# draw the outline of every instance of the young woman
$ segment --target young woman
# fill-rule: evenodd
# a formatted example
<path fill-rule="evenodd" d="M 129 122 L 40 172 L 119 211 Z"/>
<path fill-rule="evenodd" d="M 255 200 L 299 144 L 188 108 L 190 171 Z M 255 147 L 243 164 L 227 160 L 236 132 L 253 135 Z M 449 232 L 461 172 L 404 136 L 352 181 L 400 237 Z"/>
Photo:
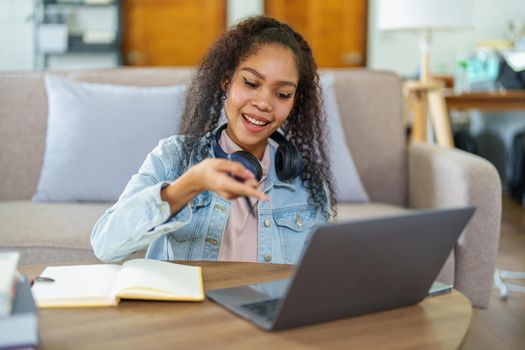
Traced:
<path fill-rule="evenodd" d="M 148 156 L 137 174 L 133 176 L 116 204 L 106 211 L 92 230 L 91 241 L 96 256 L 105 261 L 116 261 L 148 245 L 147 258 L 171 260 L 216 260 L 285 263 L 297 263 L 307 235 L 314 225 L 326 221 L 335 214 L 335 203 L 325 141 L 325 120 L 322 114 L 316 65 L 307 42 L 287 25 L 267 17 L 253 17 L 242 22 L 222 35 L 213 45 L 197 70 L 188 91 L 180 136 L 173 136 L 162 141 Z M 228 122 L 219 126 L 222 114 Z"/>

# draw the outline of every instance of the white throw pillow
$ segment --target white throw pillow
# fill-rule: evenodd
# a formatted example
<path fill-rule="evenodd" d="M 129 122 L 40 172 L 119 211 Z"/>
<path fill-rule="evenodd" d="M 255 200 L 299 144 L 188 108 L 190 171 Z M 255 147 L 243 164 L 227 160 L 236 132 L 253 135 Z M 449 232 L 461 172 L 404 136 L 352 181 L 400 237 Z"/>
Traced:
<path fill-rule="evenodd" d="M 186 86 L 182 85 L 167 87 L 145 87 L 98 84 L 70 80 L 53 76 L 46 76 L 45 81 L 49 107 L 46 146 L 43 166 L 36 194 L 32 198 L 36 201 L 116 201 L 122 192 L 130 178 L 140 167 L 148 153 L 158 144 L 159 140 L 177 133 L 184 105 Z"/>
<path fill-rule="evenodd" d="M 335 184 L 335 196 L 338 202 L 369 202 L 369 197 L 362 184 L 349 149 L 346 143 L 344 131 L 333 87 L 335 78 L 333 74 L 323 74 L 320 78 L 320 84 L 323 92 L 324 110 L 328 125 L 328 150 L 331 162 L 332 170 L 332 174 Z"/>

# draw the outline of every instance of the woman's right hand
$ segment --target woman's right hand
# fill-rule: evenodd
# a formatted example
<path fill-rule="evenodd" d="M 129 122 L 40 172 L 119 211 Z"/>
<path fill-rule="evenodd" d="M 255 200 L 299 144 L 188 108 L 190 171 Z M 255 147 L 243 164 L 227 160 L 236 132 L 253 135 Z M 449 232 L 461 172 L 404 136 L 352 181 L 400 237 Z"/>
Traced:
<path fill-rule="evenodd" d="M 262 201 L 267 201 L 268 197 L 257 189 L 259 185 L 253 173 L 244 167 L 241 163 L 224 159 L 212 158 L 208 158 L 190 168 L 186 174 L 194 179 L 198 185 L 198 189 L 199 193 L 205 191 L 212 191 L 220 195 L 224 198 L 230 200 L 242 196 L 255 197 Z"/>
<path fill-rule="evenodd" d="M 254 174 L 244 167 L 241 163 L 217 158 L 207 158 L 189 169 L 180 177 L 174 182 L 162 190 L 161 195 L 162 200 L 167 201 L 170 205 L 172 215 L 179 211 L 190 200 L 201 192 L 208 191 L 212 191 L 229 200 L 243 196 L 255 197 L 262 201 L 268 201 L 268 197 L 263 193 L 257 190 L 259 185 L 255 178 Z M 236 180 L 234 176 L 242 181 Z"/>

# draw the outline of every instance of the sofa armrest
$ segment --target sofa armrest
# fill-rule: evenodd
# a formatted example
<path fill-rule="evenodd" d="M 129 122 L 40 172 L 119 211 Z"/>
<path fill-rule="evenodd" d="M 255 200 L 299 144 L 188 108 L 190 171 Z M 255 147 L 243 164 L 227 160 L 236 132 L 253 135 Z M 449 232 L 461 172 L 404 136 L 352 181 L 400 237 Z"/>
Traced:
<path fill-rule="evenodd" d="M 501 223 L 501 185 L 499 176 L 494 166 L 489 162 L 482 158 L 457 149 L 451 149 L 425 144 L 414 144 L 409 147 L 409 206 L 415 208 L 438 208 L 471 205 L 476 206 L 476 211 L 473 217 L 462 234 L 454 251 L 454 286 L 470 299 L 474 307 L 483 308 L 488 307 L 493 282 L 492 278 L 496 263 Z"/>

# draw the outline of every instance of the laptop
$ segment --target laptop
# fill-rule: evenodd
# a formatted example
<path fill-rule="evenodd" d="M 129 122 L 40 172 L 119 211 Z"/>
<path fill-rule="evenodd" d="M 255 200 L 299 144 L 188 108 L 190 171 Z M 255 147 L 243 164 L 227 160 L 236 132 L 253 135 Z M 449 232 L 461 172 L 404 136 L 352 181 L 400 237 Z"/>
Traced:
<path fill-rule="evenodd" d="M 417 304 L 424 299 L 474 211 L 473 207 L 412 212 L 396 216 L 318 225 L 310 234 L 297 267 L 289 279 L 210 291 L 206 295 L 214 301 L 265 330 L 276 330 L 323 322 Z"/>

